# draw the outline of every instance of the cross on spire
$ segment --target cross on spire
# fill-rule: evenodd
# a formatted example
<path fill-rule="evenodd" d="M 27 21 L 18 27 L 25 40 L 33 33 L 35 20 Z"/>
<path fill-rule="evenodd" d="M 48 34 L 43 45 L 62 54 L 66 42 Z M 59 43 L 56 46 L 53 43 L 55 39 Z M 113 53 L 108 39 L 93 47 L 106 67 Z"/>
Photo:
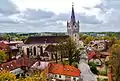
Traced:
<path fill-rule="evenodd" d="M 74 7 L 74 2 L 72 2 L 72 7 Z"/>

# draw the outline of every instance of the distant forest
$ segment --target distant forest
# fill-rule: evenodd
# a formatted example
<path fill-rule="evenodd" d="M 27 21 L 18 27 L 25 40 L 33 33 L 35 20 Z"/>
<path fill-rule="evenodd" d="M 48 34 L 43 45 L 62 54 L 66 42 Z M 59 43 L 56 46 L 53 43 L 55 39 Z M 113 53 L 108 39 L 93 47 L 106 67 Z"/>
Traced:
<path fill-rule="evenodd" d="M 23 40 L 29 37 L 30 36 L 60 36 L 67 35 L 67 33 L 63 32 L 65 33 L 48 32 L 43 32 L 41 33 L 0 33 L 0 39 L 5 40 Z M 81 37 L 81 35 L 95 36 L 111 36 L 109 37 L 114 36 L 115 36 L 119 38 L 120 38 L 120 32 L 81 32 L 79 33 Z"/>

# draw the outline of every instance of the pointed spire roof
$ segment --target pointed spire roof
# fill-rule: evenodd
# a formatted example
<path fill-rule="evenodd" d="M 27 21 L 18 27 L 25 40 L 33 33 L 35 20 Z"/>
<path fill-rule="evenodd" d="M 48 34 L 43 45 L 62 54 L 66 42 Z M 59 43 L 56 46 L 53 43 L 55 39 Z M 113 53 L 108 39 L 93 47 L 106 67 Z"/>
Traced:
<path fill-rule="evenodd" d="M 71 22 L 75 23 L 73 22 L 75 22 L 75 18 L 74 7 L 74 3 L 72 3 L 72 9 L 71 18 Z"/>

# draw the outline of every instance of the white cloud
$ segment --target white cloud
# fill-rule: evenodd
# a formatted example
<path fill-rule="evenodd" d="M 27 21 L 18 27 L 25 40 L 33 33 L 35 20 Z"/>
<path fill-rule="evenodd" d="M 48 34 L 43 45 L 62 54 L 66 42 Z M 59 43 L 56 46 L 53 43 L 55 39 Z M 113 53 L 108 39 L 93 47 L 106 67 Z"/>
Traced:
<path fill-rule="evenodd" d="M 65 12 L 71 11 L 71 6 L 73 1 L 75 5 L 75 7 L 76 12 L 82 12 L 87 11 L 82 7 L 88 7 L 93 8 L 95 5 L 100 4 L 101 1 L 99 0 L 12 0 L 19 8 L 21 10 L 25 10 L 26 8 L 37 9 L 47 10 L 52 11 L 56 13 Z"/>
<path fill-rule="evenodd" d="M 120 31 L 120 23 L 119 25 L 120 19 L 120 10 L 119 12 L 120 6 L 120 0 L 3 0 L 5 1 L 0 0 L 0 4 L 3 4 L 1 5 L 0 6 L 0 32 L 53 32 L 51 31 L 58 32 L 66 32 L 66 24 L 67 20 L 70 20 L 71 10 L 72 1 L 74 1 L 75 6 L 74 6 L 76 14 L 76 19 L 79 20 L 80 20 L 80 31 L 89 31 L 87 32 L 94 31 Z M 6 5 L 7 3 L 7 7 Z"/>

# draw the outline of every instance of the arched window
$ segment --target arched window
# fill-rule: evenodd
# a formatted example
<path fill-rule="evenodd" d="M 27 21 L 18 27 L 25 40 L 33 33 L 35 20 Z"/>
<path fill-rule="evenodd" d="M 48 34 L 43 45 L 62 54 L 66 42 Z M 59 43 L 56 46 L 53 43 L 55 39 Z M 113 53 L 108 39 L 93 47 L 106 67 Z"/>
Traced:
<path fill-rule="evenodd" d="M 41 46 L 40 49 L 40 54 L 43 55 L 43 46 Z"/>
<path fill-rule="evenodd" d="M 33 48 L 34 56 L 36 56 L 36 47 Z"/>
<path fill-rule="evenodd" d="M 29 52 L 30 54 L 29 48 L 25 49 L 27 50 L 27 55 L 29 58 Z"/>
<path fill-rule="evenodd" d="M 75 32 L 74 36 L 77 37 L 77 34 Z"/>

